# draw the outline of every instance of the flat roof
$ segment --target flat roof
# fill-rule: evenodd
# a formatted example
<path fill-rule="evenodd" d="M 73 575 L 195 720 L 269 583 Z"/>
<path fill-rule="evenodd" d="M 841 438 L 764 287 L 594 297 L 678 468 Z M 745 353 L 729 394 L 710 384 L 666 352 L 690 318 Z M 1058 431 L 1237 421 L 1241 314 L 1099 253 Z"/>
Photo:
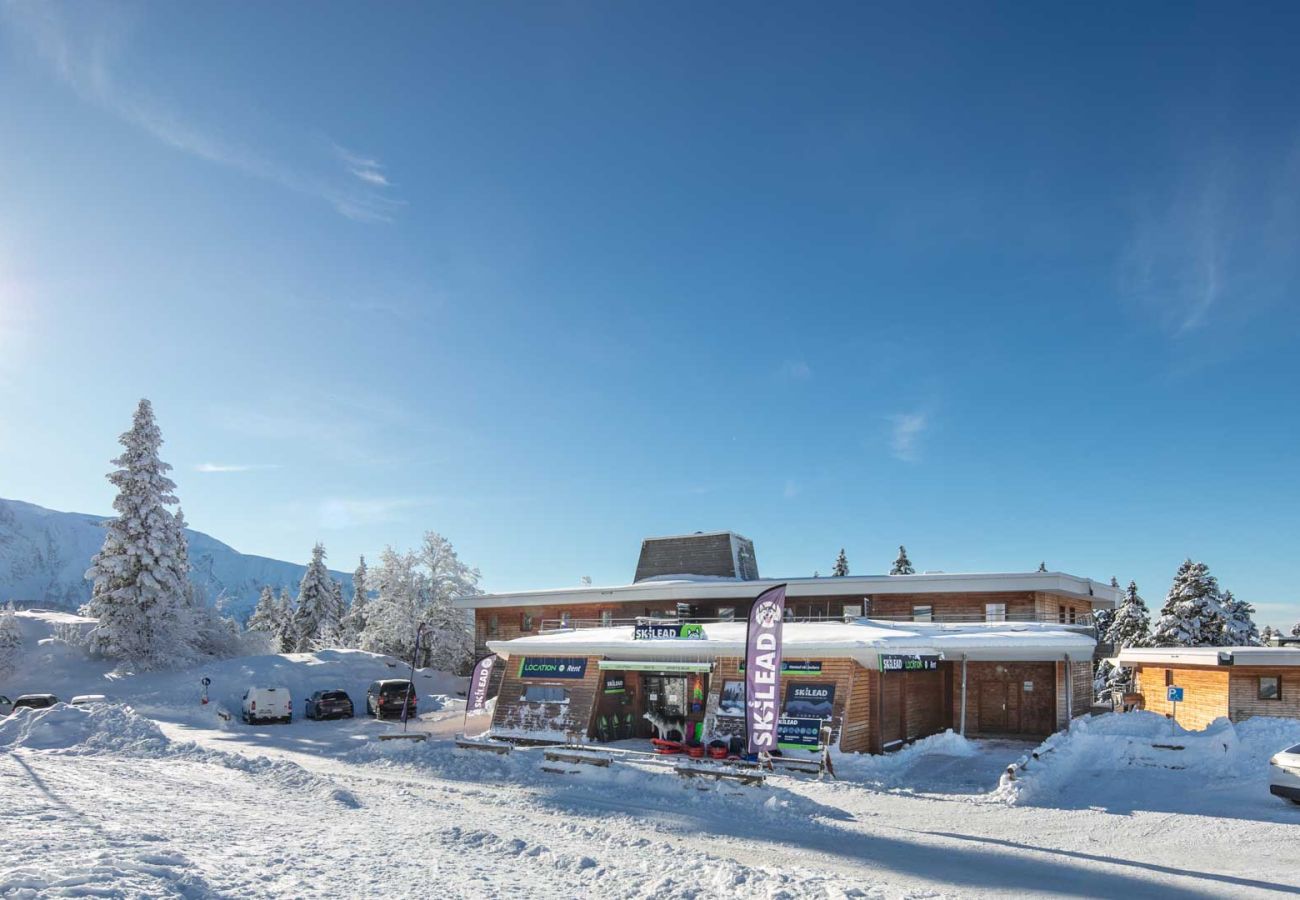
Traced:
<path fill-rule="evenodd" d="M 752 598 L 771 586 L 786 583 L 788 598 L 806 598 L 851 595 L 935 593 L 1043 592 L 1089 599 L 1098 608 L 1111 608 L 1120 600 L 1121 590 L 1103 582 L 1059 572 L 1032 572 L 1028 573 L 929 573 L 909 575 L 869 575 L 786 579 L 766 578 L 749 580 L 709 576 L 661 576 L 632 584 L 602 587 L 595 586 L 482 594 L 455 599 L 454 606 L 459 609 L 553 605 L 567 605 Z"/>
<path fill-rule="evenodd" d="M 783 654 L 786 659 L 848 657 L 874 667 L 879 653 L 938 654 L 947 659 L 960 659 L 963 654 L 974 661 L 1044 661 L 1064 659 L 1066 655 L 1090 661 L 1096 643 L 1092 637 L 1051 624 L 1033 623 L 900 623 L 863 619 L 847 622 L 790 622 L 783 625 Z M 718 657 L 745 656 L 746 622 L 703 623 L 703 639 L 634 639 L 634 626 L 574 629 L 499 641 L 487 641 L 488 649 L 499 655 L 615 656 L 621 659 L 673 661 L 709 660 Z"/>
<path fill-rule="evenodd" d="M 1121 650 L 1118 657 L 1121 665 L 1144 664 L 1176 666 L 1226 666 L 1230 665 L 1249 666 L 1300 666 L 1300 647 L 1239 646 L 1235 647 L 1214 647 L 1130 648 Z M 1231 655 L 1231 663 L 1220 661 L 1220 654 Z"/>

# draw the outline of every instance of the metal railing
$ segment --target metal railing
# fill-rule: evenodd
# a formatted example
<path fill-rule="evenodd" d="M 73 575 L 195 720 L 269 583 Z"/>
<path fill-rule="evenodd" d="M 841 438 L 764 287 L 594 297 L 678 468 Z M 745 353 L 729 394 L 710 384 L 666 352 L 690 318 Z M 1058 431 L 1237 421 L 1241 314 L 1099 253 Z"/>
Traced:
<path fill-rule="evenodd" d="M 935 611 L 927 618 L 919 618 L 909 614 L 877 615 L 867 614 L 864 619 L 895 623 L 935 624 L 1005 624 L 1028 623 L 1056 624 L 1070 629 L 1093 630 L 1092 614 L 1077 612 L 1073 615 L 1014 611 L 992 618 L 981 612 L 950 611 Z M 543 633 L 605 627 L 627 627 L 639 624 L 745 622 L 745 616 L 732 617 L 691 616 L 682 618 L 645 616 L 597 618 L 547 618 L 538 621 L 539 631 Z M 825 614 L 800 616 L 788 614 L 785 621 L 798 623 L 855 621 L 858 617 Z"/>

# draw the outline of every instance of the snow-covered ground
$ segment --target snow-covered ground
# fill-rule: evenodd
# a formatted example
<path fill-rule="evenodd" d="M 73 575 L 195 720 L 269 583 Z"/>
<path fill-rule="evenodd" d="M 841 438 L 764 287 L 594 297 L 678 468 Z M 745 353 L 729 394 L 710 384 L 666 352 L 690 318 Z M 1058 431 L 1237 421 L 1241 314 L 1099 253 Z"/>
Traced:
<path fill-rule="evenodd" d="M 992 896 L 1219 897 L 1300 894 L 1300 808 L 1268 796 L 1263 762 L 1272 751 L 1300 741 L 1300 723 L 1260 719 L 1198 735 L 1170 734 L 1169 722 L 1150 715 L 1101 717 L 1058 739 L 1012 783 L 998 783 L 1005 767 L 1034 748 L 1026 743 L 935 736 L 887 757 L 838 756 L 836 783 L 780 775 L 761 787 L 719 786 L 681 779 L 650 761 L 550 775 L 538 750 L 517 750 L 508 756 L 456 749 L 449 738 L 462 727 L 456 680 L 429 672 L 418 729 L 431 733 L 429 742 L 378 742 L 373 736 L 401 726 L 367 720 L 251 727 L 220 719 L 213 710 L 242 694 L 242 681 L 273 676 L 297 692 L 334 681 L 353 691 L 375 676 L 397 674 L 381 656 L 341 653 L 233 660 L 211 667 L 214 704 L 197 705 L 197 671 L 112 678 L 49 638 L 38 650 L 55 693 L 107 693 L 118 702 L 105 707 L 24 712 L 0 723 L 0 896 L 487 897 L 893 897 Z M 21 690 L 37 690 L 40 673 L 27 671 Z"/>

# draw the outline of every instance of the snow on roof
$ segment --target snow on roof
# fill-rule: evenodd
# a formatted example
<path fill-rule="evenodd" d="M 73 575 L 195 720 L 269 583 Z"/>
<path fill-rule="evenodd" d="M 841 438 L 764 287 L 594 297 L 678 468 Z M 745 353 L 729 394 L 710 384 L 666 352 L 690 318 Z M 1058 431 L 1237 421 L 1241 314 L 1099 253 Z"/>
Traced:
<path fill-rule="evenodd" d="M 1156 664 L 1178 664 L 1198 666 L 1238 665 L 1261 666 L 1300 666 L 1300 647 L 1215 647 L 1129 648 L 1120 651 L 1119 660 L 1122 665 L 1130 665 L 1139 663 Z"/>
<path fill-rule="evenodd" d="M 933 593 L 1042 592 L 1087 598 L 1098 608 L 1111 608 L 1119 599 L 1121 591 L 1104 582 L 1058 572 L 1032 573 L 934 573 L 906 575 L 869 575 L 834 577 L 781 579 L 767 578 L 748 580 L 694 576 L 660 576 L 631 584 L 482 594 L 460 598 L 453 603 L 459 609 L 580 604 L 753 598 L 770 586 L 787 583 L 787 596 L 797 598 L 834 596 Z"/>
<path fill-rule="evenodd" d="M 1096 642 L 1087 635 L 1040 623 L 958 624 L 930 623 L 898 623 L 861 619 L 849 622 L 791 622 L 783 625 L 784 656 L 849 657 L 875 664 L 877 653 L 938 653 L 949 659 L 958 659 L 964 654 L 972 660 L 1059 660 L 1068 654 L 1090 659 Z M 704 639 L 634 639 L 632 626 L 568 630 L 487 643 L 493 652 L 503 656 L 534 654 L 605 656 L 636 659 L 710 659 L 721 656 L 743 656 L 745 651 L 746 622 L 704 623 Z"/>

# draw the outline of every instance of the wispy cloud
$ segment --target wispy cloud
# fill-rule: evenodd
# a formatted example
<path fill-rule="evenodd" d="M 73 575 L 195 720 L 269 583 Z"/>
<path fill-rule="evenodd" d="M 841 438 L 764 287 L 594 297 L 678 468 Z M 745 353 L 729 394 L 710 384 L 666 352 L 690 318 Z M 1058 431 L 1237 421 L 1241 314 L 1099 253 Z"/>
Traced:
<path fill-rule="evenodd" d="M 0 3 L 0 27 L 15 45 L 32 50 L 40 61 L 83 101 L 133 125 L 165 145 L 206 162 L 279 185 L 288 190 L 328 202 L 337 212 L 357 221 L 387 222 L 402 204 L 380 191 L 390 185 L 378 162 L 357 157 L 358 165 L 342 162 L 335 156 L 322 158 L 320 150 L 311 151 L 312 142 L 298 135 L 300 158 L 291 163 L 229 136 L 233 123 L 203 124 L 180 112 L 140 86 L 119 81 L 116 63 L 128 48 L 128 30 L 124 17 L 111 7 L 76 6 L 71 8 L 39 3 Z M 201 105 L 187 101 L 187 111 Z"/>
<path fill-rule="evenodd" d="M 779 371 L 780 375 L 787 380 L 796 381 L 806 381 L 812 378 L 813 371 L 810 365 L 805 361 L 801 359 L 795 360 L 787 360 L 783 362 Z"/>
<path fill-rule="evenodd" d="M 929 416 L 923 412 L 894 414 L 888 418 L 891 424 L 890 439 L 891 454 L 897 459 L 908 462 L 914 462 L 919 459 L 921 439 L 929 426 Z"/>
<path fill-rule="evenodd" d="M 391 182 L 383 172 L 383 165 L 374 159 L 357 154 L 335 143 L 334 150 L 336 154 L 350 172 L 357 178 L 366 183 L 374 186 L 386 188 L 391 186 Z"/>
<path fill-rule="evenodd" d="M 261 470 L 276 469 L 281 467 L 277 464 L 228 464 L 206 462 L 197 464 L 193 467 L 194 471 L 201 473 L 238 473 Z"/>

